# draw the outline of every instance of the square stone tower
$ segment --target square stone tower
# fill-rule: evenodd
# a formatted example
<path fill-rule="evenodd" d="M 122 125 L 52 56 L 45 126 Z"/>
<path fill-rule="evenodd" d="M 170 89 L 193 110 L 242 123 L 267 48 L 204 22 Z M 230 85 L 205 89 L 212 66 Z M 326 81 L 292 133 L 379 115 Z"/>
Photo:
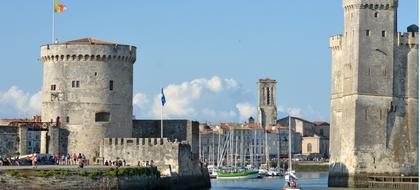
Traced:
<path fill-rule="evenodd" d="M 330 142 L 330 159 L 329 186 L 365 187 L 367 183 L 367 177 L 371 175 L 418 175 L 418 26 L 410 26 L 407 33 L 400 33 L 396 32 L 398 0 L 343 0 L 344 16 L 344 34 L 330 37 L 330 47 L 332 51 L 331 115 Z"/>
<path fill-rule="evenodd" d="M 276 125 L 277 116 L 276 99 L 276 81 L 269 78 L 265 78 L 267 79 L 259 79 L 258 84 L 258 115 L 259 123 L 263 128 L 267 128 L 270 129 L 272 125 L 273 126 Z"/>

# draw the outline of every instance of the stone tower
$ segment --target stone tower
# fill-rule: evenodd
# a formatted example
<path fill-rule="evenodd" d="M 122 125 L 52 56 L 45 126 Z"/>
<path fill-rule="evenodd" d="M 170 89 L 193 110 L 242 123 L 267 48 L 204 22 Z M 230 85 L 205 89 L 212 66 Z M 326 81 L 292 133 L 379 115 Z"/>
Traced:
<path fill-rule="evenodd" d="M 276 98 L 276 81 L 269 78 L 265 78 L 267 79 L 259 79 L 258 84 L 258 118 L 259 124 L 264 128 L 268 128 L 269 130 L 272 126 L 276 124 L 277 117 Z"/>
<path fill-rule="evenodd" d="M 418 175 L 418 27 L 414 25 L 410 26 L 407 33 L 400 33 L 396 32 L 398 0 L 343 0 L 344 16 L 344 31 L 342 35 L 330 37 L 330 46 L 332 53 L 331 115 L 330 144 L 330 159 L 329 186 L 340 186 L 361 187 L 366 186 L 366 178 L 370 175 Z"/>
<path fill-rule="evenodd" d="M 83 153 L 90 159 L 99 155 L 99 146 L 104 138 L 121 137 L 132 137 L 132 106 L 133 84 L 133 65 L 136 59 L 136 46 L 122 45 L 96 39 L 87 38 L 71 41 L 41 46 L 41 59 L 44 66 L 42 96 L 43 94 L 42 111 L 42 119 L 48 121 L 57 121 L 59 128 L 50 129 L 48 133 L 43 133 L 41 137 L 41 153 L 59 154 L 66 153 Z"/>

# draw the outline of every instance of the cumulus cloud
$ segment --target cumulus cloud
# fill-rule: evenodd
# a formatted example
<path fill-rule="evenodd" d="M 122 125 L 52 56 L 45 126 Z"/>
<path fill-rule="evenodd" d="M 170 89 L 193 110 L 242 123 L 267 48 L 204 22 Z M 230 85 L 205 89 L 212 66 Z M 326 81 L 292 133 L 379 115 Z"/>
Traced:
<path fill-rule="evenodd" d="M 238 109 L 239 113 L 241 119 L 247 119 L 252 116 L 256 117 L 255 116 L 257 111 L 257 108 L 249 103 L 247 102 L 244 102 L 236 104 L 236 108 Z"/>
<path fill-rule="evenodd" d="M 148 99 L 147 95 L 143 93 L 138 93 L 133 96 L 133 105 L 140 107 L 138 108 L 143 108 L 147 106 L 148 102 L 149 102 Z"/>
<path fill-rule="evenodd" d="M 249 95 L 249 91 L 240 88 L 236 80 L 228 78 L 222 78 L 218 76 L 214 76 L 210 78 L 199 78 L 174 84 L 170 84 L 164 87 L 164 91 L 166 99 L 166 103 L 163 112 L 164 118 L 173 119 L 190 119 L 202 121 L 213 121 L 217 122 L 236 121 L 240 121 L 240 114 L 236 105 L 240 102 L 245 102 L 255 97 Z M 161 112 L 161 94 L 150 94 L 138 93 L 134 95 L 133 103 L 135 108 L 134 112 L 138 118 L 160 118 Z"/>
<path fill-rule="evenodd" d="M 279 115 L 282 114 L 286 115 L 290 114 L 292 116 L 298 117 L 302 117 L 302 110 L 301 108 L 293 107 L 287 107 L 286 109 L 286 106 L 280 105 L 277 107 L 277 111 Z"/>
<path fill-rule="evenodd" d="M 288 109 L 288 113 L 292 116 L 297 117 L 301 117 L 301 110 L 302 109 L 298 108 L 289 107 Z"/>
<path fill-rule="evenodd" d="M 207 115 L 216 117 L 219 116 L 226 116 L 231 117 L 235 114 L 232 110 L 215 111 L 221 109 L 211 109 L 207 107 L 203 107 L 202 109 L 197 109 L 201 107 L 196 105 L 200 103 L 199 101 L 205 101 L 208 103 L 209 96 L 215 97 L 221 94 L 229 93 L 228 89 L 232 89 L 235 84 L 236 87 L 236 82 L 232 79 L 226 80 L 222 80 L 219 76 L 214 76 L 210 79 L 203 78 L 195 79 L 191 81 L 182 82 L 181 84 L 171 84 L 164 88 L 164 92 L 166 97 L 166 104 L 164 108 L 164 115 L 171 117 L 178 117 L 195 116 L 201 113 Z M 153 105 L 151 109 L 152 115 L 159 116 L 161 111 L 161 95 L 159 94 L 155 96 Z M 214 112 L 218 112 L 217 114 Z"/>
<path fill-rule="evenodd" d="M 2 117 L 6 116 L 7 117 L 30 117 L 36 114 L 40 114 L 42 102 L 42 92 L 40 91 L 34 94 L 31 94 L 20 89 L 16 86 L 12 86 L 5 92 L 0 92 L 0 105 L 1 113 Z"/>

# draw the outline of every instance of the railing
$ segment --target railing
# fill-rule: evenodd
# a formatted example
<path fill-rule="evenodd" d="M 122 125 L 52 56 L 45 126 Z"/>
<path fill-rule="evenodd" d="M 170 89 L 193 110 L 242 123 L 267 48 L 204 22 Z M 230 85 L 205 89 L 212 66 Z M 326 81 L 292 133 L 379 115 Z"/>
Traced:
<path fill-rule="evenodd" d="M 418 189 L 418 176 L 368 176 L 368 182 L 369 188 L 386 188 L 405 189 Z"/>

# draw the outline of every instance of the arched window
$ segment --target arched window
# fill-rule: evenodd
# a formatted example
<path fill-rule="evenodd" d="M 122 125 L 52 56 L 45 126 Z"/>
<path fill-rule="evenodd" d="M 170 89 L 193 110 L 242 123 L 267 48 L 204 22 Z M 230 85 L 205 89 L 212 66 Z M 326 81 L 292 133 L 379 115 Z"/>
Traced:
<path fill-rule="evenodd" d="M 307 145 L 307 152 L 310 153 L 312 152 L 312 145 L 313 144 L 309 143 Z"/>
<path fill-rule="evenodd" d="M 266 91 L 267 95 L 266 99 L 267 97 L 266 103 L 267 101 L 267 105 L 270 105 L 270 90 L 267 86 Z"/>

